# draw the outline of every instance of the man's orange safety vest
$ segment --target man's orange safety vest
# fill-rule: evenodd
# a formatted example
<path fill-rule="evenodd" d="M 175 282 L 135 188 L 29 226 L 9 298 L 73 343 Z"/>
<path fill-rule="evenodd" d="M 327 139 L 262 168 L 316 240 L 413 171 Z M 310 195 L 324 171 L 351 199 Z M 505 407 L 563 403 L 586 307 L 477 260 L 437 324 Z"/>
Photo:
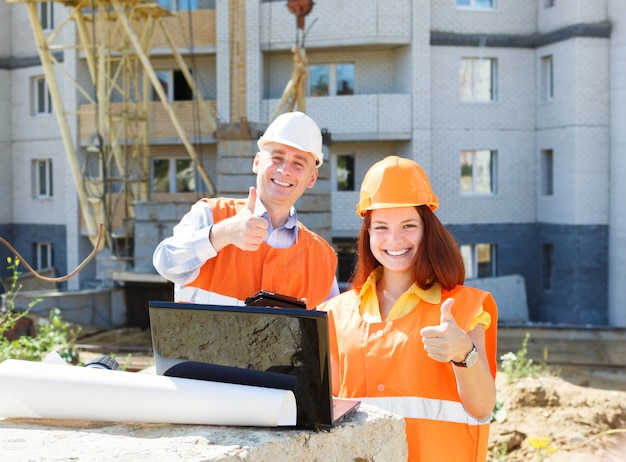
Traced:
<path fill-rule="evenodd" d="M 337 259 L 335 251 L 327 242 L 298 222 L 299 229 L 296 243 L 288 248 L 272 248 L 265 241 L 257 251 L 244 251 L 233 245 L 227 246 L 219 251 L 216 257 L 210 259 L 203 265 L 197 278 L 183 288 L 177 293 L 180 302 L 242 305 L 246 298 L 262 289 L 299 298 L 306 298 L 308 309 L 313 309 L 328 297 L 335 278 Z M 215 223 L 234 215 L 245 205 L 246 199 L 203 199 L 211 204 Z"/>
<path fill-rule="evenodd" d="M 319 308 L 329 311 L 329 322 L 331 354 L 340 368 L 339 397 L 356 398 L 405 417 L 410 462 L 431 462 L 452 461 L 457 462 L 482 461 L 486 459 L 490 421 L 479 421 L 465 411 L 459 396 L 452 364 L 439 362 L 428 357 L 424 349 L 420 333 L 421 328 L 440 324 L 440 304 L 430 304 L 422 300 L 410 313 L 393 321 L 368 323 L 360 316 L 358 291 L 350 290 L 328 301 Z M 491 326 L 485 331 L 487 355 L 491 372 L 495 379 L 496 369 L 497 304 L 488 292 L 460 285 L 450 291 L 442 290 L 442 301 L 450 297 L 455 299 L 452 312 L 458 325 L 466 331 L 482 306 L 491 316 Z"/>

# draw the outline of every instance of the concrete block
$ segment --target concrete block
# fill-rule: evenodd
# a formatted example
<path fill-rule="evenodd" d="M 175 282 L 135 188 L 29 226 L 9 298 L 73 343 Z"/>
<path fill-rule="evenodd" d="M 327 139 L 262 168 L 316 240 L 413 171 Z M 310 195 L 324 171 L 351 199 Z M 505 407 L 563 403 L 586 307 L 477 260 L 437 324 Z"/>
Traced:
<path fill-rule="evenodd" d="M 466 280 L 465 285 L 488 291 L 492 294 L 498 306 L 498 316 L 500 322 L 520 323 L 529 321 L 528 309 L 524 278 L 519 275 L 509 275 L 492 278 L 485 278 Z"/>
<path fill-rule="evenodd" d="M 252 175 L 253 161 L 253 156 L 249 157 L 236 157 L 233 156 L 229 157 L 224 157 L 219 159 L 219 175 L 227 175 L 240 174 L 244 172 L 248 172 Z"/>
<path fill-rule="evenodd" d="M 177 204 L 172 202 L 143 201 L 134 203 L 136 221 L 153 221 L 176 220 L 177 216 Z M 188 204 L 185 204 L 188 209 Z"/>
<path fill-rule="evenodd" d="M 113 273 L 126 270 L 128 265 L 128 261 L 122 258 L 114 256 L 106 249 L 105 249 L 96 256 L 96 278 L 101 281 L 103 286 L 113 287 Z"/>
<path fill-rule="evenodd" d="M 126 307 L 121 289 L 110 289 L 101 287 L 97 289 L 88 289 L 70 292 L 52 291 L 27 291 L 19 292 L 13 301 L 16 311 L 26 311 L 47 318 L 52 308 L 59 308 L 62 313 L 63 321 L 103 329 L 110 329 L 120 327 L 126 323 Z M 1 299 L 5 305 L 4 293 Z M 32 304 L 32 308 L 28 308 Z"/>
<path fill-rule="evenodd" d="M 250 186 L 256 185 L 256 177 L 250 169 L 250 174 L 232 175 L 220 175 L 217 181 L 218 196 L 239 197 L 247 196 L 248 192 Z"/>
<path fill-rule="evenodd" d="M 316 229 L 330 228 L 332 224 L 332 217 L 330 212 L 325 213 L 303 212 L 298 212 L 298 219 L 308 228 L 314 231 L 318 230 Z"/>
<path fill-rule="evenodd" d="M 329 214 L 331 210 L 331 197 L 329 194 L 323 195 L 313 195 L 305 194 L 296 202 L 295 206 L 299 214 L 307 211 L 320 212 L 328 211 Z"/>
<path fill-rule="evenodd" d="M 54 420 L 0 419 L 0 443 L 4 460 L 26 460 L 39 459 L 45 454 L 45 459 L 82 461 L 93 460 L 132 460 L 136 462 L 151 462 L 155 460 L 223 462 L 272 462 L 288 460 L 292 462 L 345 462 L 349 461 L 398 462 L 406 461 L 408 452 L 405 436 L 405 426 L 403 418 L 363 403 L 356 413 L 340 425 L 328 431 L 285 430 L 257 428 L 156 424 L 131 424 Z"/>

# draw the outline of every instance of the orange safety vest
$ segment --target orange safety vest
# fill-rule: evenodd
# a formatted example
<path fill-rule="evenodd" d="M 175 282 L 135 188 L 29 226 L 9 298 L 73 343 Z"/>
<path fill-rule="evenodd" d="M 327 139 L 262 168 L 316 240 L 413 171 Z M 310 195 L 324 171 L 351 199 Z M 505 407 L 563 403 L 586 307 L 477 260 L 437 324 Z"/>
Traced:
<path fill-rule="evenodd" d="M 233 245 L 226 246 L 213 258 L 207 260 L 200 270 L 198 277 L 179 291 L 180 301 L 184 302 L 217 304 L 224 303 L 241 305 L 245 299 L 262 289 L 299 298 L 306 298 L 308 309 L 313 309 L 327 298 L 334 282 L 337 263 L 337 257 L 333 248 L 319 236 L 298 222 L 299 229 L 296 243 L 288 248 L 274 248 L 263 242 L 258 251 L 244 251 Z M 234 215 L 245 205 L 246 199 L 201 199 L 211 204 L 214 223 Z"/>
<path fill-rule="evenodd" d="M 329 326 L 331 354 L 339 366 L 339 397 L 356 398 L 405 417 L 410 462 L 429 462 L 452 461 L 457 462 L 486 461 L 489 430 L 489 421 L 478 421 L 464 410 L 458 393 L 452 364 L 439 362 L 427 357 L 420 334 L 421 328 L 440 324 L 440 304 L 430 304 L 422 300 L 410 313 L 396 320 L 371 323 L 365 322 L 360 315 L 358 291 L 350 290 L 326 302 L 319 308 L 329 312 Z M 494 299 L 488 292 L 460 285 L 449 291 L 442 290 L 442 301 L 450 297 L 456 299 L 451 311 L 460 327 L 467 330 L 482 306 L 491 316 L 491 325 L 486 331 L 486 351 L 492 376 L 496 375 L 497 309 Z"/>

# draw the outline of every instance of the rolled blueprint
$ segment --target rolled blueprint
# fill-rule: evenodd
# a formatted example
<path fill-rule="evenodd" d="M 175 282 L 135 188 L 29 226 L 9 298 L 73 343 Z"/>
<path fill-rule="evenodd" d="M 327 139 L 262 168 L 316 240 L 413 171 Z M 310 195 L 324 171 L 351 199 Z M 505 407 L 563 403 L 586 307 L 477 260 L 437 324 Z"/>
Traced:
<path fill-rule="evenodd" d="M 296 425 L 296 399 L 292 391 L 278 389 L 155 375 L 18 360 L 5 360 L 0 365 L 0 417 L 11 418 L 32 418 L 127 422 L 198 424 L 214 425 L 274 427 Z"/>

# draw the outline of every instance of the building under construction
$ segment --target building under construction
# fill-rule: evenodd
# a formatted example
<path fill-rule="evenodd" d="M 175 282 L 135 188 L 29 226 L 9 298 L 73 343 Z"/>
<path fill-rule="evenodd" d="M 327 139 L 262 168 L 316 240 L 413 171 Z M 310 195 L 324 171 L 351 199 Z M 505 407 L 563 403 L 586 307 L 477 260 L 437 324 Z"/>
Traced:
<path fill-rule="evenodd" d="M 296 204 L 301 220 L 332 243 L 340 256 L 339 281 L 347 283 L 354 257 L 354 241 L 361 223 L 354 211 L 360 183 L 369 166 L 389 153 L 410 157 L 423 165 L 442 204 L 437 213 L 458 241 L 466 263 L 468 283 L 490 289 L 510 319 L 565 324 L 626 326 L 623 281 L 626 277 L 626 210 L 623 205 L 626 169 L 626 91 L 620 83 L 626 63 L 626 4 L 620 0 L 449 0 L 297 1 L 277 0 L 49 1 L 5 0 L 0 3 L 0 193 L 0 233 L 38 270 L 62 276 L 78 266 L 94 247 L 101 222 L 105 231 L 99 256 L 77 276 L 57 286 L 61 293 L 89 293 L 86 304 L 110 306 L 97 315 L 112 325 L 146 322 L 133 314 L 146 298 L 168 297 L 169 285 L 157 276 L 151 264 L 152 250 L 197 198 L 216 195 L 242 196 L 253 181 L 251 167 L 257 137 L 278 111 L 295 107 L 305 111 L 325 129 L 328 161 L 323 164 L 317 184 Z M 112 315 L 110 305 L 124 306 L 123 315 Z M 95 292 L 107 300 L 93 302 Z"/>

